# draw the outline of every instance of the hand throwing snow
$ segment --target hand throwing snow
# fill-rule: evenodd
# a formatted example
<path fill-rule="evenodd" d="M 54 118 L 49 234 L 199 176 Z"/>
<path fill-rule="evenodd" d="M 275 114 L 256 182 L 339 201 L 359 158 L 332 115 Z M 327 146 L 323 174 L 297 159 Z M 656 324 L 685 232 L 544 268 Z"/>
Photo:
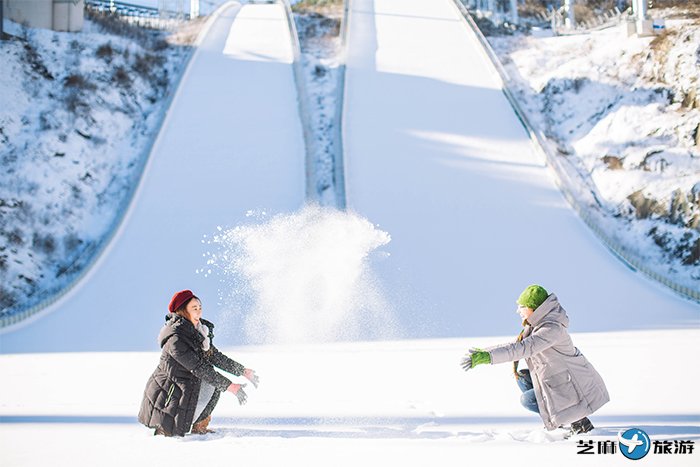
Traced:
<path fill-rule="evenodd" d="M 247 401 L 247 395 L 244 390 L 245 384 L 238 384 L 232 383 L 227 390 L 235 395 L 238 399 L 240 405 L 244 405 Z"/>
<path fill-rule="evenodd" d="M 460 364 L 464 371 L 469 371 L 472 367 L 472 362 L 470 354 L 468 354 L 462 359 Z"/>
<path fill-rule="evenodd" d="M 461 362 L 461 366 L 464 371 L 468 371 L 473 368 L 481 364 L 491 363 L 491 357 L 489 352 L 483 350 L 478 348 L 471 348 L 468 354 L 463 358 Z"/>
<path fill-rule="evenodd" d="M 259 383 L 259 378 L 256 374 L 254 370 L 246 368 L 244 371 L 243 376 L 251 382 L 257 390 Z"/>

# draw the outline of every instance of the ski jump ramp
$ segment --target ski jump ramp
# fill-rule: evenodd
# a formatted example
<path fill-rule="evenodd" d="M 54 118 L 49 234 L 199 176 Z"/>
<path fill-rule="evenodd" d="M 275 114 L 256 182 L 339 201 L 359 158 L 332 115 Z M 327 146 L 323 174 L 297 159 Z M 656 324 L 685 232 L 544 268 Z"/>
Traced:
<path fill-rule="evenodd" d="M 155 346 L 154 333 L 162 324 L 173 291 L 190 288 L 202 297 L 204 307 L 215 308 L 217 299 L 217 281 L 194 272 L 205 267 L 201 240 L 205 233 L 215 234 L 217 226 L 232 226 L 242 222 L 247 210 L 294 211 L 303 204 L 305 195 L 304 148 L 292 68 L 293 52 L 284 9 L 281 4 L 242 6 L 236 3 L 224 9 L 214 22 L 191 61 L 156 142 L 136 196 L 119 232 L 88 275 L 65 297 L 44 312 L 40 318 L 19 329 L 0 336 L 0 352 L 21 352 L 103 350 L 152 350 Z"/>
<path fill-rule="evenodd" d="M 343 137 L 347 206 L 390 234 L 389 255 L 374 266 L 404 337 L 494 336 L 519 332 L 514 300 L 526 285 L 538 282 L 557 294 L 571 315 L 573 332 L 698 326 L 698 307 L 628 269 L 612 255 L 576 216 L 557 189 L 502 92 L 501 82 L 473 33 L 463 21 L 452 0 L 351 0 L 348 18 Z M 155 329 L 160 328 L 168 299 L 175 290 L 191 288 L 203 298 L 206 316 L 216 309 L 218 280 L 194 272 L 205 267 L 201 244 L 203 234 L 243 223 L 247 210 L 264 209 L 273 212 L 293 212 L 304 204 L 304 148 L 292 67 L 292 47 L 282 4 L 228 6 L 214 22 L 193 60 L 174 100 L 129 213 L 116 237 L 81 284 L 31 324 L 0 336 L 0 352 L 153 350 Z"/>
<path fill-rule="evenodd" d="M 349 12 L 344 115 L 344 161 L 348 209 L 361 213 L 393 237 L 388 247 L 391 257 L 379 266 L 399 316 L 412 316 L 407 335 L 421 336 L 499 335 L 520 330 L 514 303 L 522 288 L 538 282 L 557 294 L 571 316 L 573 331 L 588 331 L 698 325 L 698 307 L 630 270 L 607 250 L 572 211 L 550 177 L 548 169 L 537 158 L 526 133 L 504 95 L 496 71 L 451 0 L 352 0 Z"/>

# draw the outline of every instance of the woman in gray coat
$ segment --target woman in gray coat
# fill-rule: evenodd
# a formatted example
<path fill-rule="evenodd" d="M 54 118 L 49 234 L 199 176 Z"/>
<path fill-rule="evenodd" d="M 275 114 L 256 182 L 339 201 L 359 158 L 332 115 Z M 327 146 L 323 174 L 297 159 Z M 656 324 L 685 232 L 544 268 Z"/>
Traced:
<path fill-rule="evenodd" d="M 569 320 L 565 311 L 554 294 L 548 294 L 544 288 L 538 285 L 531 285 L 525 289 L 518 299 L 518 312 L 523 320 L 524 327 L 516 342 L 484 349 L 472 348 L 462 361 L 462 366 L 465 372 L 480 364 L 514 362 L 514 374 L 522 393 L 521 402 L 526 408 L 539 413 L 547 430 L 552 430 L 571 422 L 571 433 L 586 433 L 594 428 L 587 417 L 609 401 L 609 396 L 603 380 L 595 369 L 574 345 L 567 331 Z M 529 370 L 518 370 L 518 361 L 524 358 Z"/>

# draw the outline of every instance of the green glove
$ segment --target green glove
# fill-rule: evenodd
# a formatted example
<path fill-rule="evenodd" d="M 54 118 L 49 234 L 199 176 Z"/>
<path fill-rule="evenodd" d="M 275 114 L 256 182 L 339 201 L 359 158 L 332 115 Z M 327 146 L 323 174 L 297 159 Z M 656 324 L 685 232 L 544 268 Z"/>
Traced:
<path fill-rule="evenodd" d="M 490 353 L 481 349 L 477 348 L 473 348 L 469 350 L 471 355 L 470 354 L 472 363 L 471 364 L 472 368 L 477 366 L 481 364 L 491 364 L 491 358 Z"/>

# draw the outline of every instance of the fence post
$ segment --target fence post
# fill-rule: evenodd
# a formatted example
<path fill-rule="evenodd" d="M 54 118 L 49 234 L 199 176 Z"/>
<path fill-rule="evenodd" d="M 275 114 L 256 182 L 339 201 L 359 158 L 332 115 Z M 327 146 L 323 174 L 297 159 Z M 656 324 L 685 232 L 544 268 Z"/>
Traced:
<path fill-rule="evenodd" d="M 564 0 L 564 5 L 566 16 L 565 21 L 565 25 L 567 29 L 572 29 L 576 26 L 576 22 L 574 10 L 573 0 Z"/>
<path fill-rule="evenodd" d="M 0 40 L 3 40 L 4 38 L 3 19 L 3 8 L 4 0 L 0 0 Z"/>
<path fill-rule="evenodd" d="M 511 23 L 515 25 L 519 24 L 518 5 L 518 0 L 510 0 L 510 9 Z"/>

